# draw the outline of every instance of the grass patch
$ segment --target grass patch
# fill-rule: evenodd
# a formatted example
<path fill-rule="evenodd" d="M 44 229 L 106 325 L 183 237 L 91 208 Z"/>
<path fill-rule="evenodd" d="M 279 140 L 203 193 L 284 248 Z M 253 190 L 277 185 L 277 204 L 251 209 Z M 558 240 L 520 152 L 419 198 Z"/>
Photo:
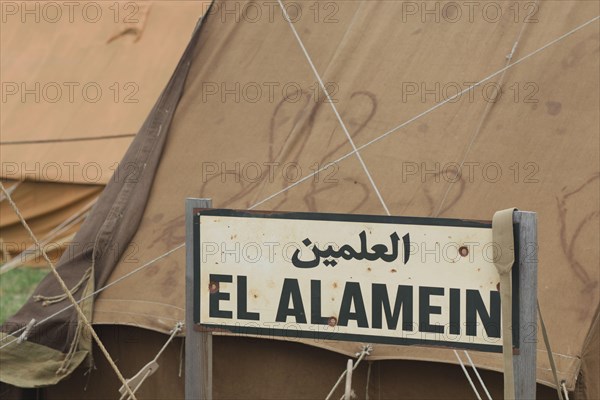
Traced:
<path fill-rule="evenodd" d="M 7 318 L 15 313 L 27 300 L 33 292 L 35 288 L 42 279 L 49 271 L 48 269 L 21 267 L 0 275 L 0 323 L 3 323 Z"/>

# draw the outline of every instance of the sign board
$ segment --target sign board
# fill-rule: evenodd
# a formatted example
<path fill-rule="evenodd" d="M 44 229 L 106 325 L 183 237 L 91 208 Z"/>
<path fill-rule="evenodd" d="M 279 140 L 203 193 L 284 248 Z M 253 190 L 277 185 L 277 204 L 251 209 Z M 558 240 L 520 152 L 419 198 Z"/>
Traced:
<path fill-rule="evenodd" d="M 499 277 L 494 266 L 491 223 L 466 220 L 307 213 L 248 212 L 219 209 L 195 209 L 194 213 L 193 236 L 193 282 L 194 322 L 206 329 L 236 333 L 320 340 L 338 340 L 405 345 L 412 344 L 474 349 L 493 352 L 502 352 Z M 513 292 L 514 342 L 518 344 L 518 287 Z M 519 277 L 516 265 L 512 273 Z"/>

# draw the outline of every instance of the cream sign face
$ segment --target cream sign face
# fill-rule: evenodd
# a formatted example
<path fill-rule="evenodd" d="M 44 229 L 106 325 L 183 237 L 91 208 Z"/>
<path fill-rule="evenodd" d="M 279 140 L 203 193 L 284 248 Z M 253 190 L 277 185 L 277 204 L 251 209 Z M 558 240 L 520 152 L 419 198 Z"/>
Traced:
<path fill-rule="evenodd" d="M 501 308 L 498 287 L 499 278 L 492 260 L 494 248 L 490 223 L 459 220 L 303 213 L 255 213 L 212 209 L 196 212 L 194 226 L 195 300 L 194 321 L 206 328 L 237 333 L 321 340 L 339 340 L 406 345 L 412 344 L 469 348 L 501 353 Z"/>

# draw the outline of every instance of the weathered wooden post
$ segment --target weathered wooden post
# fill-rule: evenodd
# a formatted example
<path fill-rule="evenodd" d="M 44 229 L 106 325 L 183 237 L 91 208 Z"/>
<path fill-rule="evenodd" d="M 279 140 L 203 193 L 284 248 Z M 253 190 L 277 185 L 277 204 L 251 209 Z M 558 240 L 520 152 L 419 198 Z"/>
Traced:
<path fill-rule="evenodd" d="M 200 233 L 197 225 L 198 220 L 194 218 L 194 209 L 212 207 L 212 199 L 198 199 L 188 198 L 186 202 L 186 318 L 185 329 L 186 333 L 185 344 L 185 399 L 212 399 L 212 335 L 207 332 L 202 332 L 197 330 L 193 314 L 195 297 L 194 292 L 194 285 L 198 283 L 198 279 L 194 279 L 195 274 L 194 267 L 194 250 L 197 249 L 193 242 L 194 238 Z"/>
<path fill-rule="evenodd" d="M 513 215 L 513 221 L 516 237 L 518 237 L 518 249 L 515 249 L 517 257 L 515 261 L 518 265 L 518 286 L 513 284 L 513 290 L 517 292 L 520 306 L 518 315 L 519 321 L 518 327 L 519 349 L 513 357 L 515 388 L 515 399 L 522 400 L 531 400 L 536 398 L 536 362 L 537 328 L 537 315 L 536 311 L 537 297 L 538 244 L 537 239 L 537 216 L 536 212 L 515 211 Z"/>

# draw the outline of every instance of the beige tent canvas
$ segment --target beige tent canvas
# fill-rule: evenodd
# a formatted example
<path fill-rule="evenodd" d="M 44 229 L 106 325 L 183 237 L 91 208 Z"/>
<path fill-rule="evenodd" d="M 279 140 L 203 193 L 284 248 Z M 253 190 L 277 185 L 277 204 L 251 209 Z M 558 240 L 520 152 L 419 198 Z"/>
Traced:
<path fill-rule="evenodd" d="M 67 241 L 71 239 L 102 189 L 111 178 L 123 155 L 173 71 L 199 17 L 206 8 L 202 2 L 166 2 L 111 3 L 107 2 L 71 3 L 41 2 L 31 3 L 3 2 L 0 72 L 2 84 L 2 112 L 0 118 L 2 168 L 0 178 L 11 186 L 35 232 L 47 241 L 47 250 L 58 257 Z M 3 218 L 0 223 L 1 257 L 5 263 L 32 245 L 4 198 L 0 203 Z M 15 259 L 11 263 L 39 264 L 40 255 L 32 250 Z"/>
<path fill-rule="evenodd" d="M 564 2 L 500 3 L 470 11 L 455 3 L 440 3 L 424 10 L 424 3 L 355 1 L 304 3 L 283 2 L 292 22 L 287 21 L 278 5 L 263 8 L 256 2 L 215 2 L 194 34 L 172 78 L 122 160 L 138 170 L 136 179 L 109 183 L 75 240 L 93 243 L 96 250 L 76 251 L 61 260 L 59 270 L 70 288 L 90 272 L 92 277 L 75 295 L 82 302 L 123 373 L 130 378 L 157 353 L 177 321 L 184 321 L 184 200 L 188 197 L 212 198 L 214 207 L 224 208 L 373 214 L 434 216 L 489 220 L 496 210 L 514 206 L 539 213 L 539 301 L 545 317 L 561 384 L 575 398 L 598 399 L 598 194 L 599 190 L 598 3 L 582 1 Z M 298 340 L 283 341 L 224 335 L 214 337 L 213 391 L 216 398 L 324 398 L 359 345 L 350 342 L 320 343 Z M 79 330 L 76 315 L 68 310 L 35 327 L 33 339 L 17 345 L 12 334 L 2 339 L 2 382 L 21 387 L 50 386 L 41 390 L 47 398 L 113 398 L 120 384 L 99 353 L 90 363 L 91 340 Z M 377 345 L 358 371 L 354 386 L 359 398 L 474 398 L 451 349 Z M 170 344 L 159 360 L 161 367 L 139 390 L 140 398 L 183 398 L 182 339 Z M 469 351 L 494 399 L 502 397 L 502 356 Z M 35 318 L 42 320 L 69 305 L 65 301 L 43 307 L 33 298 L 2 329 L 8 335 Z M 538 354 L 537 377 L 539 398 L 556 398 L 555 386 L 541 334 L 537 331 Z M 50 276 L 36 289 L 36 295 L 60 295 L 60 291 Z M 331 98 L 326 97 L 310 64 L 314 65 Z M 48 354 L 42 366 L 38 354 Z"/>

